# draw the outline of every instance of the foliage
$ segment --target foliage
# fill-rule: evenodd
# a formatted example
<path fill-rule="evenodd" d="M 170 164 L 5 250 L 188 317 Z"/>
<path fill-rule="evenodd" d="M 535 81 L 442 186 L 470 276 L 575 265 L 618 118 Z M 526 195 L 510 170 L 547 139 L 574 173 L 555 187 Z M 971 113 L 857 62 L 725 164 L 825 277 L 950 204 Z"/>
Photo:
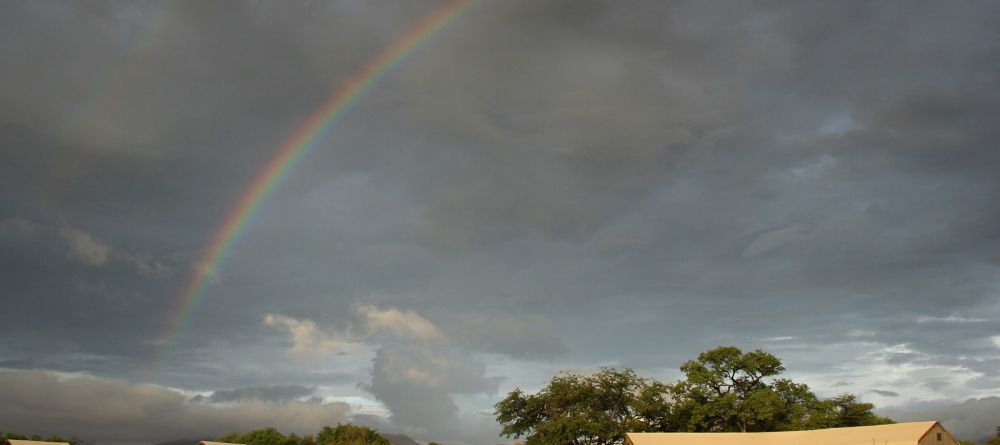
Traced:
<path fill-rule="evenodd" d="M 316 436 L 316 442 L 320 445 L 390 445 L 389 441 L 378 433 L 377 431 L 367 427 L 350 424 L 339 424 L 333 428 L 328 426 L 324 427 Z"/>
<path fill-rule="evenodd" d="M 286 436 L 272 427 L 251 431 L 247 433 L 232 432 L 216 438 L 219 442 L 235 443 L 247 445 L 390 445 L 389 441 L 373 429 L 366 427 L 349 424 L 339 424 L 335 427 L 326 426 L 315 436 L 310 435 L 300 436 L 293 434 Z"/>
<path fill-rule="evenodd" d="M 870 403 L 866 403 L 858 402 L 853 394 L 843 394 L 831 400 L 833 406 L 832 410 L 834 418 L 834 422 L 832 427 L 844 427 L 874 425 L 895 423 L 887 417 L 879 416 L 873 413 L 874 405 Z"/>
<path fill-rule="evenodd" d="M 687 378 L 673 385 L 671 393 L 675 401 L 675 409 L 684 420 L 687 431 L 762 431 L 775 429 L 774 425 L 782 413 L 784 401 L 776 388 L 764 380 L 785 371 L 780 361 L 777 357 L 759 350 L 743 354 L 739 348 L 730 346 L 716 348 L 700 354 L 697 360 L 686 361 L 680 368 Z"/>
<path fill-rule="evenodd" d="M 768 431 L 799 430 L 884 424 L 892 420 L 873 414 L 874 404 L 857 402 L 855 395 L 844 394 L 829 400 L 819 400 L 807 385 L 775 377 L 785 370 L 778 357 L 760 350 L 744 353 L 739 348 L 728 346 L 716 348 L 700 354 L 697 360 L 685 362 L 681 369 L 687 378 L 673 385 L 674 411 L 687 431 Z"/>
<path fill-rule="evenodd" d="M 892 423 L 890 419 L 873 414 L 873 404 L 858 402 L 854 395 L 844 394 L 829 400 L 820 400 L 806 385 L 777 377 L 785 370 L 780 359 L 759 349 L 745 353 L 736 347 L 724 346 L 707 351 L 680 366 L 686 378 L 671 385 L 640 377 L 631 369 L 620 371 L 604 368 L 591 375 L 564 374 L 554 377 L 538 394 L 526 394 L 520 389 L 513 390 L 495 406 L 495 415 L 502 428 L 499 435 L 511 438 L 525 438 L 526 445 L 606 445 L 623 443 L 625 432 L 676 431 L 772 431 L 799 430 Z"/>
<path fill-rule="evenodd" d="M 591 375 L 564 374 L 555 377 L 537 394 L 529 395 L 517 388 L 495 406 L 495 413 L 502 428 L 501 435 L 516 438 L 525 437 L 527 445 L 605 445 L 622 443 L 625 432 L 656 431 L 664 427 L 663 420 L 669 417 L 663 410 L 667 405 L 663 402 L 664 386 L 658 383 L 654 385 L 648 380 L 640 377 L 632 370 L 619 371 L 604 368 Z"/>
<path fill-rule="evenodd" d="M 996 431 L 996 436 L 986 442 L 986 445 L 1000 445 L 1000 426 L 997 426 Z"/>
<path fill-rule="evenodd" d="M 84 443 L 82 440 L 75 436 L 70 437 L 68 440 L 55 435 L 51 435 L 46 438 L 39 435 L 25 435 L 14 432 L 4 432 L 0 431 L 0 444 L 9 439 L 18 440 L 49 441 L 47 442 L 64 442 L 69 443 L 72 445 L 83 445 Z"/>

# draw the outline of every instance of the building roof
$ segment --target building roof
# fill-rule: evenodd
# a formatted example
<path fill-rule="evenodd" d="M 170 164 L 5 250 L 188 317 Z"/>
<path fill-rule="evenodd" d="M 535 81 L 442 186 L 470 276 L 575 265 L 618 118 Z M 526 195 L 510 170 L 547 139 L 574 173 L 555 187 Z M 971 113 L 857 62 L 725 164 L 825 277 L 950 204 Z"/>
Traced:
<path fill-rule="evenodd" d="M 627 433 L 627 443 L 634 445 L 874 445 L 916 445 L 937 425 L 949 440 L 940 442 L 945 445 L 958 444 L 936 421 L 925 421 L 869 426 L 825 429 L 805 431 L 764 432 L 752 433 Z"/>
<path fill-rule="evenodd" d="M 24 440 L 12 439 L 8 439 L 4 442 L 9 445 L 71 445 L 66 442 L 54 442 L 44 441 Z"/>

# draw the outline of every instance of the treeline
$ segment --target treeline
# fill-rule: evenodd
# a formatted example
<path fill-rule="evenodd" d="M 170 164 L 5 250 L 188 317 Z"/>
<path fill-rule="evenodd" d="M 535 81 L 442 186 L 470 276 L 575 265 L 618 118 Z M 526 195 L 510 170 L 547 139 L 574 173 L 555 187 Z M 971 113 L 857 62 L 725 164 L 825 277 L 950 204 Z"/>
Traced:
<path fill-rule="evenodd" d="M 6 432 L 0 431 L 0 443 L 2 443 L 9 439 L 16 440 L 49 441 L 47 442 L 64 442 L 69 443 L 72 445 L 84 445 L 83 441 L 75 436 L 70 437 L 68 440 L 56 435 L 51 435 L 47 437 L 44 437 L 40 435 L 26 435 L 13 432 Z"/>
<path fill-rule="evenodd" d="M 372 428 L 350 424 L 338 424 L 334 427 L 326 426 L 314 435 L 308 435 L 300 436 L 295 434 L 285 435 L 272 427 L 255 430 L 245 433 L 233 432 L 217 437 L 217 441 L 222 442 L 249 445 L 391 445 L 389 441 Z"/>
<path fill-rule="evenodd" d="M 859 402 L 853 394 L 844 394 L 831 399 L 821 399 L 804 384 L 778 377 L 785 369 L 778 357 L 760 350 L 744 353 L 738 347 L 726 346 L 712 349 L 683 364 L 680 368 L 686 378 L 671 384 L 641 377 L 629 368 L 622 371 L 605 368 L 591 374 L 563 374 L 555 377 L 536 394 L 527 394 L 517 388 L 495 405 L 495 415 L 502 428 L 500 435 L 509 438 L 524 438 L 528 445 L 609 445 L 622 443 L 626 432 L 750 432 L 803 430 L 894 423 L 891 419 L 877 415 L 872 404 Z"/>

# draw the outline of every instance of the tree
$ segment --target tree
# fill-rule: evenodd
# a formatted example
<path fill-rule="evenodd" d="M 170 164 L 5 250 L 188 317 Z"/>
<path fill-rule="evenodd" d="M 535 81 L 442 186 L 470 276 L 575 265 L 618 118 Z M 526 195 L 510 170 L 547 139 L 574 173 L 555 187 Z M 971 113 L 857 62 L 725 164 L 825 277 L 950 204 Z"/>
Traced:
<path fill-rule="evenodd" d="M 685 362 L 680 368 L 687 378 L 678 382 L 671 388 L 676 410 L 683 419 L 688 431 L 765 431 L 774 429 L 786 404 L 773 383 L 764 380 L 784 372 L 780 359 L 760 350 L 744 353 L 738 347 L 727 346 L 716 348 L 699 354 L 698 359 Z"/>
<path fill-rule="evenodd" d="M 220 442 L 224 439 L 230 440 L 234 443 L 238 443 L 246 445 L 298 445 L 293 439 L 280 433 L 278 430 L 272 427 L 267 427 L 262 429 L 254 430 L 245 434 L 233 433 L 219 438 Z"/>
<path fill-rule="evenodd" d="M 873 425 L 895 423 L 890 419 L 873 413 L 874 405 L 870 403 L 866 403 L 858 402 L 853 394 L 843 394 L 831 399 L 833 416 L 833 423 L 832 427 L 847 427 Z"/>
<path fill-rule="evenodd" d="M 760 350 L 744 353 L 737 347 L 723 346 L 705 352 L 680 366 L 686 378 L 671 385 L 640 377 L 631 369 L 620 371 L 604 368 L 591 375 L 564 374 L 554 377 L 538 394 L 527 394 L 517 388 L 495 405 L 495 415 L 502 428 L 500 435 L 509 438 L 525 438 L 526 445 L 605 445 L 622 443 L 625 432 L 675 431 L 786 431 L 892 423 L 890 419 L 873 414 L 873 404 L 859 402 L 854 395 L 845 394 L 829 400 L 820 400 L 806 385 L 778 377 L 785 369 L 778 357 Z"/>
<path fill-rule="evenodd" d="M 367 427 L 350 424 L 339 424 L 333 428 L 328 426 L 324 427 L 316 436 L 316 442 L 320 445 L 390 445 L 390 442 L 375 430 Z"/>
<path fill-rule="evenodd" d="M 552 378 L 546 387 L 536 394 L 529 395 L 516 388 L 495 406 L 495 415 L 502 428 L 500 435 L 509 438 L 525 438 L 526 445 L 609 445 L 623 443 L 625 432 L 655 431 L 665 427 L 663 419 L 668 418 L 667 405 L 662 396 L 664 392 L 662 384 L 655 385 L 628 369 L 621 371 L 604 368 L 591 375 L 563 374 Z"/>
<path fill-rule="evenodd" d="M 781 431 L 885 424 L 893 421 L 873 413 L 874 405 L 857 401 L 854 395 L 844 394 L 829 400 L 820 400 L 806 385 L 776 377 L 786 369 L 776 356 L 760 350 L 744 353 L 734 346 L 723 346 L 701 353 L 697 360 L 687 361 L 680 367 L 687 377 L 671 387 L 674 406 L 675 423 L 687 431 Z"/>
<path fill-rule="evenodd" d="M 997 426 L 996 431 L 996 436 L 986 442 L 986 445 L 1000 445 L 1000 426 Z"/>
<path fill-rule="evenodd" d="M 286 436 L 272 427 L 252 431 L 248 433 L 232 432 L 221 436 L 216 439 L 221 442 L 251 445 L 391 445 L 389 441 L 371 428 L 349 424 L 339 424 L 335 427 L 325 426 L 315 437 L 311 435 L 301 436 L 294 434 Z"/>
<path fill-rule="evenodd" d="M 61 437 L 56 435 L 51 435 L 47 438 L 43 439 L 42 436 L 36 434 L 29 436 L 13 432 L 4 432 L 0 431 L 0 443 L 2 443 L 9 439 L 18 440 L 32 440 L 54 442 L 65 442 L 71 445 L 83 445 L 83 441 L 74 435 L 67 439 Z"/>

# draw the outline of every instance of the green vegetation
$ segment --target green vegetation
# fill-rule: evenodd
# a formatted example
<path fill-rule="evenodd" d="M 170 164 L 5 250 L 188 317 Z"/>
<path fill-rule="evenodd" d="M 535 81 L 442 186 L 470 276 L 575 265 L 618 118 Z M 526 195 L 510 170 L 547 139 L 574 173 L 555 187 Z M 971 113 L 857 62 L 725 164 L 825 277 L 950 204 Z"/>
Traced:
<path fill-rule="evenodd" d="M 997 426 L 996 431 L 996 436 L 990 439 L 986 442 L 986 445 L 1000 445 L 1000 426 Z"/>
<path fill-rule="evenodd" d="M 274 428 L 270 427 L 251 431 L 247 433 L 233 432 L 220 436 L 216 440 L 222 442 L 250 445 L 390 445 L 390 442 L 375 430 L 367 427 L 350 424 L 339 424 L 335 427 L 326 426 L 315 435 L 299 436 L 295 434 L 284 435 Z"/>
<path fill-rule="evenodd" d="M 66 442 L 72 445 L 84 445 L 83 441 L 75 436 L 70 437 L 68 440 L 55 435 L 51 435 L 47 437 L 43 438 L 43 436 L 37 435 L 25 435 L 13 432 L 6 432 L 0 431 L 0 444 L 8 439 L 19 440 L 48 441 L 51 442 Z"/>
<path fill-rule="evenodd" d="M 604 368 L 590 375 L 564 374 L 555 377 L 538 394 L 526 394 L 517 388 L 496 404 L 494 413 L 502 428 L 500 435 L 509 438 L 525 438 L 526 445 L 609 445 L 622 443 L 625 432 L 783 431 L 893 423 L 890 419 L 873 414 L 873 404 L 858 402 L 854 395 L 844 394 L 829 400 L 821 400 L 804 384 L 776 377 L 785 371 L 779 358 L 760 350 L 744 353 L 737 347 L 727 346 L 706 351 L 680 367 L 686 378 L 673 384 L 640 377 L 631 368 L 623 371 Z"/>

